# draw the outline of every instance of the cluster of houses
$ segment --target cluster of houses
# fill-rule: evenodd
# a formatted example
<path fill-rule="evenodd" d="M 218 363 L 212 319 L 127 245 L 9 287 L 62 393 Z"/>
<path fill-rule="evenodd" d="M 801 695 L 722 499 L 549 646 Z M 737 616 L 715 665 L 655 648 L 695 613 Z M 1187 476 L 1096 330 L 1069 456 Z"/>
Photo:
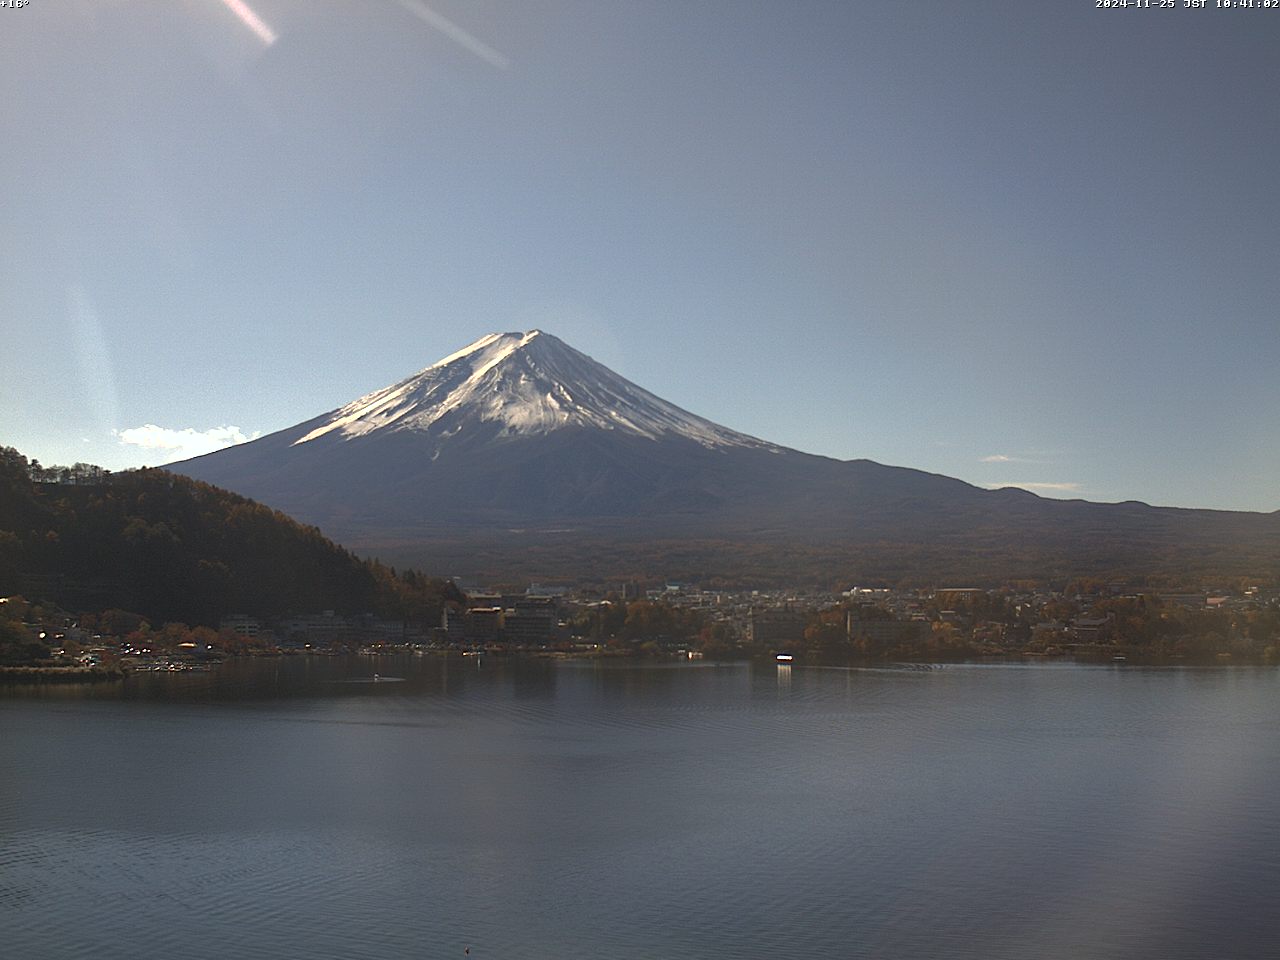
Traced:
<path fill-rule="evenodd" d="M 675 583 L 647 593 L 647 598 L 702 611 L 713 622 L 724 622 L 746 643 L 755 647 L 780 647 L 801 642 L 818 613 L 842 606 L 846 638 L 853 641 L 866 640 L 873 644 L 897 644 L 923 640 L 945 625 L 981 644 L 1008 649 L 1020 648 L 1034 637 L 1062 646 L 1107 644 L 1118 640 L 1115 614 L 1094 609 L 1097 599 L 1137 598 L 1141 595 L 1127 582 L 1117 581 L 1107 584 L 1090 599 L 1043 587 L 1021 590 L 990 590 L 972 585 L 906 590 L 877 587 L 857 587 L 838 593 L 791 591 L 704 591 Z M 1280 601 L 1280 589 L 1253 587 L 1237 590 L 1208 586 L 1197 592 L 1144 592 L 1162 607 L 1198 611 L 1247 611 Z"/>
<path fill-rule="evenodd" d="M 220 631 L 230 631 L 254 642 L 288 649 L 317 649 L 333 647 L 356 647 L 371 648 L 433 645 L 478 646 L 500 643 L 518 647 L 551 645 L 566 636 L 561 619 L 561 598 L 557 596 L 484 594 L 473 593 L 464 607 L 448 606 L 442 612 L 440 623 L 433 627 L 397 620 L 378 619 L 371 615 L 341 616 L 332 610 L 266 621 L 239 613 L 223 617 L 219 625 Z"/>
<path fill-rule="evenodd" d="M 847 640 L 881 646 L 922 641 L 935 631 L 950 629 L 989 648 L 1020 649 L 1034 639 L 1060 646 L 1105 644 L 1119 641 L 1114 613 L 1095 609 L 1088 600 L 1045 588 L 991 591 L 976 587 L 948 587 L 914 591 L 864 586 L 837 593 L 819 591 L 711 590 L 669 582 L 647 592 L 629 587 L 608 596 L 534 584 L 525 593 L 509 594 L 469 589 L 466 604 L 446 606 L 437 625 L 424 625 L 366 615 L 343 616 L 330 611 L 264 620 L 241 614 L 225 616 L 219 625 L 219 638 L 242 638 L 257 646 L 286 650 L 385 649 L 394 647 L 483 648 L 525 649 L 584 645 L 585 638 L 575 636 L 575 623 L 585 622 L 592 609 L 641 599 L 699 612 L 698 622 L 717 629 L 717 635 L 752 648 L 783 648 L 806 641 L 807 632 L 821 616 L 830 628 L 833 610 L 839 613 Z M 1165 609 L 1245 611 L 1280 602 L 1280 589 L 1253 589 L 1145 594 Z M 78 627 L 70 617 L 55 623 L 30 623 L 29 631 L 60 652 L 64 645 L 87 664 L 98 662 L 104 638 Z M 1103 596 L 1137 598 L 1122 584 L 1111 584 Z M 691 637 L 661 637 L 659 645 L 686 646 Z M 121 653 L 146 657 L 153 652 L 120 649 Z"/>

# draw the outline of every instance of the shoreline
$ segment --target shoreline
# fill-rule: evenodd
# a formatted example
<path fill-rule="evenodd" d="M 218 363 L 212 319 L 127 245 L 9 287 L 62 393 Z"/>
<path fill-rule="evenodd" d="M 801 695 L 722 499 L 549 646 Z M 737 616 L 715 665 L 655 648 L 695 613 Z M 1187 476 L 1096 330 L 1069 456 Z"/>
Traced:
<path fill-rule="evenodd" d="M 125 671 L 115 667 L 83 667 L 25 665 L 27 666 L 0 666 L 0 685 L 116 682 L 125 679 Z"/>

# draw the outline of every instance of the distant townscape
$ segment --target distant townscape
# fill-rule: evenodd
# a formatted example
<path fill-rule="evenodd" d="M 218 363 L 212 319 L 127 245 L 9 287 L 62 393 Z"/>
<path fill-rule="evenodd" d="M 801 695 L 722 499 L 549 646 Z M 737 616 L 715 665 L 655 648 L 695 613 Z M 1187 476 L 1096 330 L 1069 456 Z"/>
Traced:
<path fill-rule="evenodd" d="M 275 655 L 513 655 L 746 659 L 782 655 L 791 662 L 821 664 L 949 661 L 979 658 L 1070 657 L 1077 659 L 1166 663 L 1274 663 L 1280 661 L 1280 591 L 1244 581 L 1188 591 L 1135 590 L 1126 583 L 1083 580 L 1057 588 L 1015 583 L 1002 588 L 945 587 L 923 591 L 861 586 L 838 593 L 807 591 L 710 591 L 675 583 L 644 591 L 630 584 L 606 595 L 534 584 L 518 594 L 461 588 L 442 608 L 438 622 L 321 612 L 274 617 L 227 614 L 213 627 L 171 623 L 152 625 L 139 615 L 120 610 L 78 615 L 15 597 L 0 598 L 1 662 L 26 663 L 119 676 L 122 671 L 196 671 L 227 657 Z"/>

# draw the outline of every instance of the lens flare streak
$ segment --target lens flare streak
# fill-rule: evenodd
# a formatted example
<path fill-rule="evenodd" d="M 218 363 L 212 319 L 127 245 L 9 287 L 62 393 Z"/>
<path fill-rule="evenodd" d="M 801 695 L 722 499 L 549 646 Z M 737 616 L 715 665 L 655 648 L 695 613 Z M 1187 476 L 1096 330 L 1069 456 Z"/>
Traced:
<path fill-rule="evenodd" d="M 396 0 L 404 9 L 415 16 L 482 60 L 500 70 L 508 70 L 512 64 L 509 58 L 477 38 L 458 25 L 419 0 Z"/>
<path fill-rule="evenodd" d="M 267 46 L 273 45 L 278 38 L 276 33 L 242 0 L 222 0 L 225 6 L 249 29 Z"/>

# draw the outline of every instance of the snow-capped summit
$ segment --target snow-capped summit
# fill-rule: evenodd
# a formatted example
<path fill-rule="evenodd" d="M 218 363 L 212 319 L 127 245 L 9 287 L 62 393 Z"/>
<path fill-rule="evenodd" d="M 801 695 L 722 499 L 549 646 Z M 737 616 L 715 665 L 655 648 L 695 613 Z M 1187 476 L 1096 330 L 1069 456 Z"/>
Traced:
<path fill-rule="evenodd" d="M 975 569 L 990 577 L 1023 577 L 1029 572 L 1167 569 L 1171 557 L 1184 557 L 1192 570 L 1205 557 L 1239 556 L 1254 566 L 1280 554 L 1280 515 L 1234 514 L 1043 499 L 1025 491 L 984 490 L 952 478 L 863 460 L 840 461 L 766 443 L 698 417 L 633 384 L 553 336 L 538 331 L 490 334 L 410 377 L 347 405 L 251 441 L 171 466 L 172 470 L 234 490 L 319 526 L 349 546 L 433 570 L 478 575 L 558 570 L 573 580 L 681 573 L 689 578 L 765 576 L 777 582 L 828 581 L 837 570 L 878 577 L 911 575 L 970 580 Z"/>
<path fill-rule="evenodd" d="M 424 432 L 441 440 L 487 424 L 499 436 L 541 435 L 567 427 L 590 427 L 655 439 L 678 435 L 708 447 L 779 448 L 694 415 L 646 391 L 550 334 L 536 330 L 489 334 L 402 381 L 362 397 L 323 417 L 293 444 L 305 444 L 330 434 L 349 439 L 384 430 Z"/>

